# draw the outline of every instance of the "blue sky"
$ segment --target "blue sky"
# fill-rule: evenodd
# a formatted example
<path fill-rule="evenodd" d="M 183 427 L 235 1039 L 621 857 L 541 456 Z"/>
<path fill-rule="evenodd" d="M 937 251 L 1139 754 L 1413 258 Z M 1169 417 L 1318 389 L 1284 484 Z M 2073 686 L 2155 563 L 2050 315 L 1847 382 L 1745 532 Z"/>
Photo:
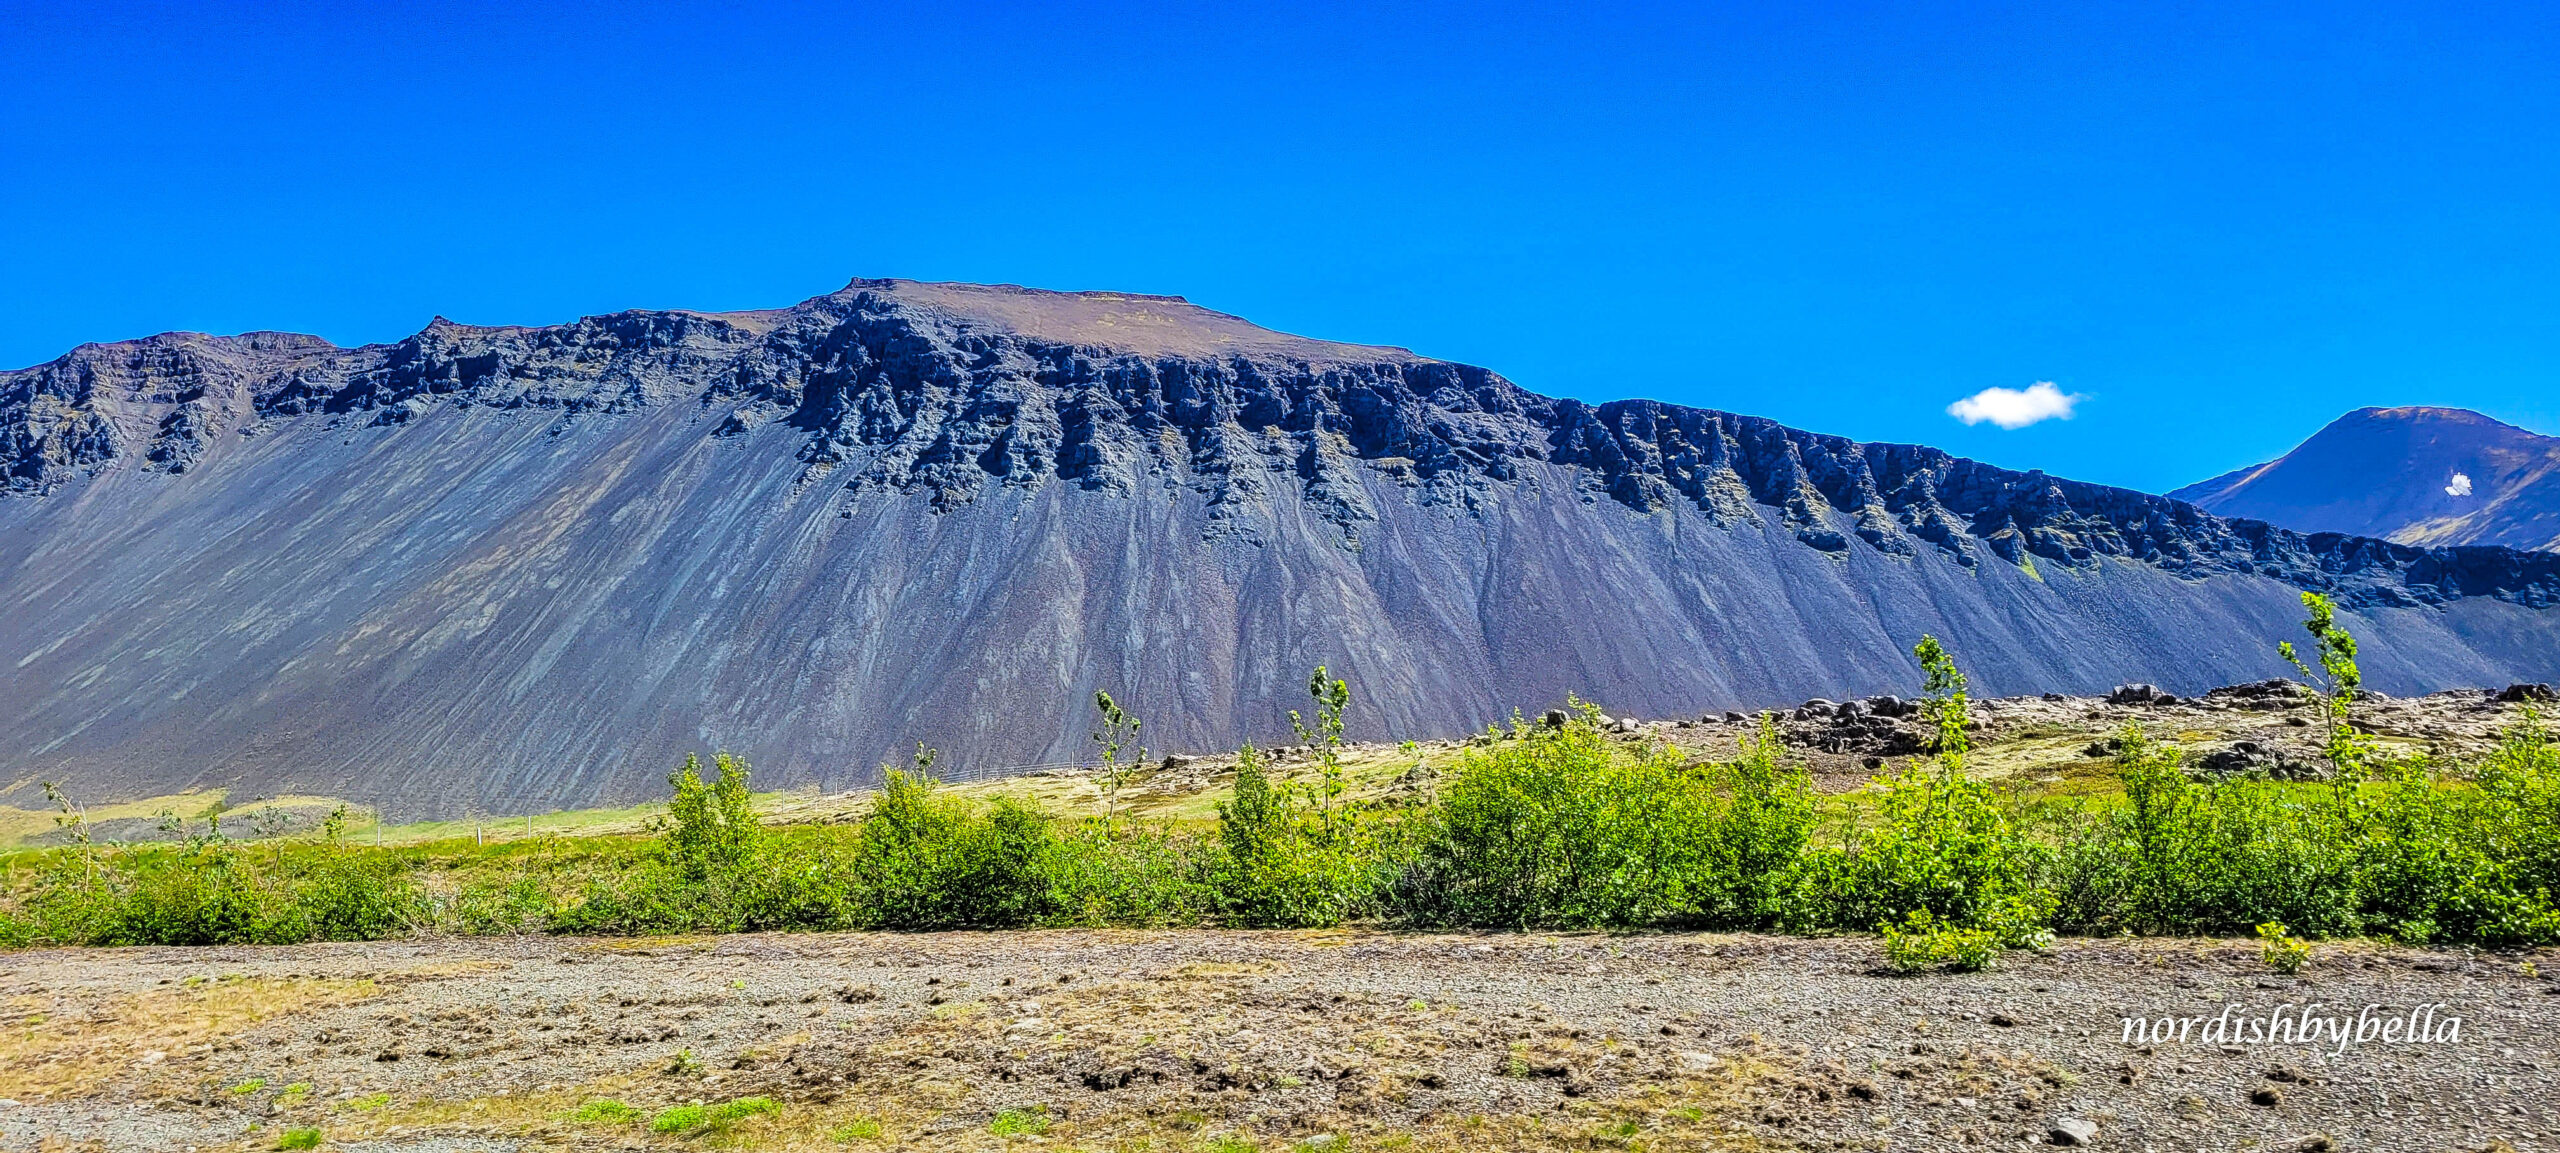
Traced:
<path fill-rule="evenodd" d="M 1171 293 L 1278 328 L 1484 364 L 1535 390 L 1594 399 L 1637 395 L 1766 415 L 1864 439 L 1928 442 L 2002 464 L 2160 490 L 2279 453 L 2343 410 L 2367 404 L 2459 404 L 2550 433 L 2560 426 L 2560 33 L 2552 6 L 2187 5 L 1128 6 L 446 5 L 9 5 L 0 45 L 0 365 L 39 363 L 78 343 L 172 330 L 298 329 L 348 344 L 403 337 L 438 313 L 474 323 L 539 323 L 628 307 L 748 308 L 788 304 L 865 274 Z M 1958 397 L 2044 381 L 2081 399 L 2073 417 L 2009 430 L 1948 415 Z"/>

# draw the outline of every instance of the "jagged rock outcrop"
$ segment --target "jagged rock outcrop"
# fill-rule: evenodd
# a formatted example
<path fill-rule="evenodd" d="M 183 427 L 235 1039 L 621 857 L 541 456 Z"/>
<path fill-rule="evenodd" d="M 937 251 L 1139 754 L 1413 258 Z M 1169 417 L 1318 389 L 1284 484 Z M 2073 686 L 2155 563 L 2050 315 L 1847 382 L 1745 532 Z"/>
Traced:
<path fill-rule="evenodd" d="M 83 349 L 0 381 L 0 656 L 0 678 L 26 713 L 0 726 L 16 778 L 61 775 L 123 793 L 216 783 L 361 795 L 420 810 L 586 803 L 647 795 L 682 746 L 731 743 L 757 758 L 763 781 L 845 783 L 916 738 L 944 745 L 964 771 L 1074 756 L 1092 686 L 1135 700 L 1155 733 L 1206 747 L 1273 732 L 1308 664 L 1353 672 L 1366 732 L 1452 732 L 1579 690 L 1649 715 L 1906 688 L 1910 639 L 1938 631 L 1995 687 L 2093 689 L 2139 678 L 2177 691 L 2267 673 L 2296 588 L 2331 591 L 2375 633 L 2377 682 L 2415 688 L 2553 676 L 2560 558 L 2499 548 L 2428 549 L 2221 519 L 2181 501 L 1983 465 L 1923 447 L 1856 443 L 1744 416 L 1634 400 L 1594 405 L 1533 395 L 1480 368 L 1278 334 L 1168 298 L 859 280 L 792 309 L 730 314 L 637 311 L 542 328 L 434 325 L 399 343 L 343 350 L 306 336 L 176 334 Z"/>

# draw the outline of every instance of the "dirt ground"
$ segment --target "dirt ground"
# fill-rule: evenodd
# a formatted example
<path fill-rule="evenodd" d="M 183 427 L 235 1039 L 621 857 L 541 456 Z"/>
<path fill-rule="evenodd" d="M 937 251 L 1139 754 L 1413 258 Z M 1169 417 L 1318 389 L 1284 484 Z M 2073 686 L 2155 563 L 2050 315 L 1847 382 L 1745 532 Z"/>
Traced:
<path fill-rule="evenodd" d="M 2147 1150 L 2452 1150 L 2560 1148 L 2560 1094 L 2551 1089 L 2560 988 L 2535 958 L 2326 945 L 2298 979 L 2275 975 L 2240 941 L 2068 941 L 1982 974 L 1889 975 L 1874 941 L 1710 935 L 1436 935 L 1179 931 L 765 935 L 663 940 L 490 939 L 296 947 L 39 951 L 0 958 L 10 1029 L 0 1047 L 0 1150 L 264 1150 L 319 1138 L 321 1148 L 389 1153 L 680 1148 L 1242 1150 L 1325 1149 L 1917 1149 L 2057 1143 L 2070 1122 L 2094 1124 L 2093 1147 Z M 2300 1044 L 2125 1041 L 2122 1018 L 2250 1016 L 2317 1001 L 2320 1014 L 2394 1016 L 2434 1003 L 2438 1035 L 2458 1016 L 2459 1040 Z"/>

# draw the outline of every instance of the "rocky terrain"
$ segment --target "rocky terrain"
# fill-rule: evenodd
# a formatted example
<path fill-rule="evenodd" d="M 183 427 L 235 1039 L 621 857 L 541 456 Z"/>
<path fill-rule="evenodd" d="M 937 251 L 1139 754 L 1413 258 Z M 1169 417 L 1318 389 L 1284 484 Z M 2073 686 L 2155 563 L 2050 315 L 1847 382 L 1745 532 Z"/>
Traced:
<path fill-rule="evenodd" d="M 1721 934 L 1450 934 L 1185 930 L 939 934 L 802 934 L 612 940 L 508 937 L 292 947 L 25 951 L 0 957 L 0 1150 L 268 1150 L 299 1140 L 368 1153 L 500 1153 L 661 1148 L 1090 1150 L 1885 1149 L 2064 1145 L 2151 1150 L 2530 1150 L 2559 1144 L 2557 956 L 2323 942 L 2299 977 L 2273 972 L 2250 941 L 2070 939 L 1979 974 L 1893 975 L 1873 938 L 1791 939 Z M 2130 722 L 2185 751 L 2191 772 L 2319 777 L 2317 713 L 2301 687 L 2281 680 L 2235 684 L 2188 697 L 2128 684 L 2101 696 L 2034 695 L 1976 701 L 1975 772 L 2040 795 L 2102 790 L 2114 771 L 2109 740 Z M 1854 788 L 1924 739 L 1910 701 L 1886 697 L 1807 701 L 1766 715 L 1608 716 L 1617 739 L 1722 756 L 1766 722 L 1828 792 Z M 2560 704 L 2548 685 L 2518 685 L 2359 701 L 2356 723 L 2393 750 L 2461 758 L 2483 751 L 2530 708 Z M 2460 1039 L 2418 1044 L 2126 1039 L 2124 1019 L 2297 1016 L 2315 1002 L 2327 1013 L 2461 1017 Z M 1231 756 L 1171 756 L 1137 774 L 1116 796 L 1121 812 L 1173 820 L 1206 816 L 1231 777 Z M 1467 741 L 1346 749 L 1353 796 L 1431 790 Z M 1100 784 L 1091 772 L 1064 768 L 958 787 L 1002 790 L 1064 813 L 1092 811 Z M 860 793 L 783 798 L 767 821 L 838 821 L 862 809 Z M 1312 772 L 1306 749 L 1273 749 L 1282 776 Z"/>
<path fill-rule="evenodd" d="M 2326 779 L 2320 714 L 2311 694 L 2295 680 L 2277 679 L 2224 686 L 2185 699 L 2144 683 L 2121 686 L 2102 698 L 2047 694 L 1974 702 L 1977 750 L 1971 766 L 1984 775 L 2060 784 L 2064 775 L 2111 774 L 2122 728 L 2139 724 L 2149 739 L 2182 752 L 2189 772 L 2208 775 L 2256 773 L 2284 780 Z M 2522 683 L 2495 689 L 2458 689 L 2406 698 L 2367 693 L 2356 705 L 2351 723 L 2388 753 L 2475 763 L 2532 707 L 2549 717 L 2560 694 L 2544 683 Z M 1922 751 L 1931 737 L 1913 702 L 1887 696 L 1840 702 L 1816 700 L 1769 715 L 1782 740 L 1823 779 L 1853 787 L 1895 760 Z M 1619 723 L 1622 731 L 1648 733 L 1712 755 L 1758 727 L 1759 716 L 1730 713 L 1688 721 Z"/>
<path fill-rule="evenodd" d="M 2550 552 L 2560 549 L 2560 441 L 2459 408 L 2363 408 L 2334 421 L 2287 455 L 2172 492 L 2220 515 L 2253 518 L 2308 532 L 2321 531 L 2357 534 L 2417 545 L 2499 545 Z"/>
<path fill-rule="evenodd" d="M 2180 694 L 2281 673 L 2270 647 L 2295 632 L 2300 589 L 2326 590 L 2346 605 L 2373 685 L 2396 694 L 2560 676 L 2560 556 L 2489 547 L 2427 548 L 2222 519 L 2185 502 L 1982 465 L 1919 446 L 1853 443 L 1745 416 L 1632 400 L 1595 405 L 1534 395 L 1485 370 L 1382 349 L 1291 338 L 1170 298 L 861 280 L 790 309 L 747 313 L 630 312 L 537 329 L 436 323 L 403 342 L 343 350 L 306 336 L 177 334 L 79 349 L 0 383 L 0 755 L 19 806 L 48 778 L 95 802 L 207 789 L 354 798 L 404 818 L 619 804 L 655 795 L 683 752 L 721 745 L 748 754 L 765 785 L 843 790 L 924 740 L 982 775 L 1081 755 L 1092 690 L 1106 687 L 1143 717 L 1158 749 L 1201 751 L 1281 738 L 1310 666 L 1327 664 L 1354 684 L 1353 735 L 1376 740 L 1454 736 L 1576 692 L 1649 717 L 1909 690 L 1917 635 L 1945 637 L 1985 692 L 2096 691 L 2139 679 Z"/>
<path fill-rule="evenodd" d="M 1890 976 L 1871 939 L 1178 932 L 763 936 L 647 941 L 508 939 L 288 948 L 27 953 L 8 958 L 0 989 L 17 1020 L 0 1048 L 0 1150 L 266 1150 L 300 1130 L 336 1149 L 405 1153 L 666 1148 L 1311 1150 L 1318 1149 L 1944 1149 L 2078 1143 L 2129 1150 L 2531 1150 L 2557 1143 L 2560 1097 L 2551 1087 L 2560 986 L 2542 972 L 2554 959 L 2324 945 L 2298 978 L 2271 973 L 2248 943 L 2176 940 L 2069 941 L 1980 975 Z M 2125 1018 L 2259 1016 L 2315 1004 L 2314 1015 L 2402 1015 L 2433 1004 L 2435 1043 L 2126 1040 Z"/>

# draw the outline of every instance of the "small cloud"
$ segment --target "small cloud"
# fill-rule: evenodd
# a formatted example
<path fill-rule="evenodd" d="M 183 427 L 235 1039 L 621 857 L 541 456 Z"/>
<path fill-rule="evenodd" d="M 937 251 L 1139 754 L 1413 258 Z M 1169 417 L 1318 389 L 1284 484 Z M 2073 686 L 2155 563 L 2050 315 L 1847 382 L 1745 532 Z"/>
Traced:
<path fill-rule="evenodd" d="M 2018 429 L 2049 419 L 2071 419 L 2075 404 L 2087 398 L 2082 394 L 2065 394 L 2052 382 L 2035 382 L 2023 391 L 1993 386 L 1948 405 L 1947 412 L 1970 426 L 1989 421 L 2003 429 Z"/>
<path fill-rule="evenodd" d="M 2452 476 L 2451 481 L 2444 490 L 2448 495 L 2456 497 L 2466 497 L 2471 495 L 2473 491 L 2473 482 L 2467 474 L 2457 471 Z"/>

